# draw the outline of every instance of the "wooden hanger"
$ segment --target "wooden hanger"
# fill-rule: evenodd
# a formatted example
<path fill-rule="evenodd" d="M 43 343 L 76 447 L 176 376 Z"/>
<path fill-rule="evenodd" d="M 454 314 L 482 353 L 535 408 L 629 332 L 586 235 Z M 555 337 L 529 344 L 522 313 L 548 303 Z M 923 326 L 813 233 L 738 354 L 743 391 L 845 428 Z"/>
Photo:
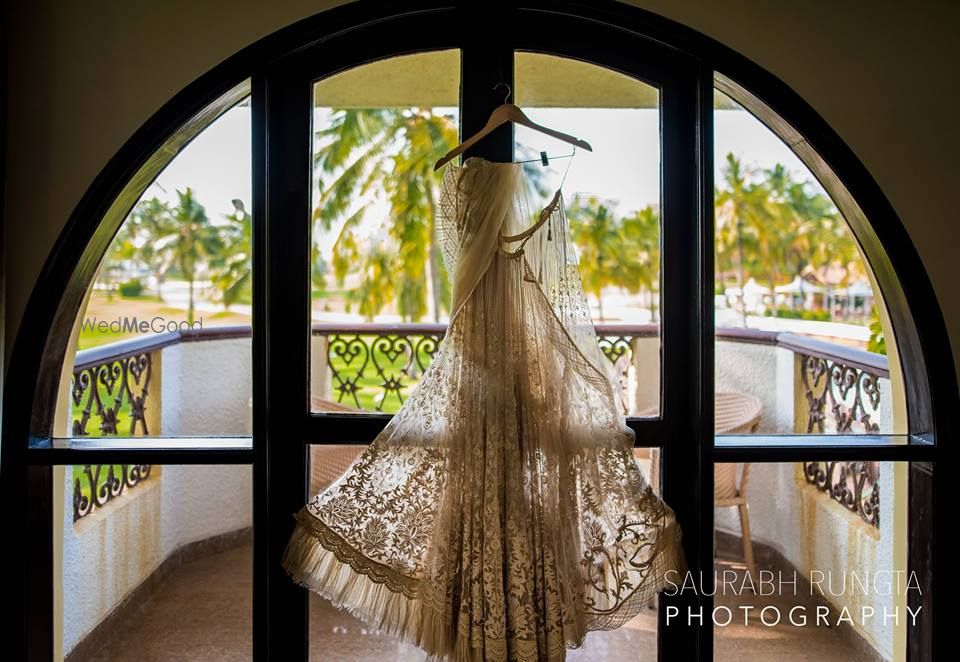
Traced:
<path fill-rule="evenodd" d="M 493 110 L 485 126 L 478 132 L 450 151 L 435 164 L 434 172 L 442 166 L 472 146 L 499 126 L 508 121 L 524 126 L 584 149 L 588 151 L 592 151 L 590 144 L 585 141 L 570 135 L 535 123 L 516 105 L 511 103 L 504 103 Z M 507 94 L 509 98 L 509 85 Z"/>

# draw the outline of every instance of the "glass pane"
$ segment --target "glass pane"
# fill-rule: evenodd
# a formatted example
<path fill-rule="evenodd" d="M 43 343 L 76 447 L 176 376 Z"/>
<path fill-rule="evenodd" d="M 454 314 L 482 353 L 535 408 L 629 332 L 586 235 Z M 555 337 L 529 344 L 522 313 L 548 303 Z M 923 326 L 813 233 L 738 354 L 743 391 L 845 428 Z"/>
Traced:
<path fill-rule="evenodd" d="M 240 465 L 86 465 L 54 467 L 55 605 L 59 606 L 58 630 L 64 656 L 73 660 L 139 661 L 147 659 L 220 660 L 252 659 L 252 546 L 251 467 Z"/>
<path fill-rule="evenodd" d="M 624 414 L 653 417 L 659 414 L 660 372 L 660 250 L 661 162 L 659 89 L 605 68 L 570 59 L 535 53 L 517 53 L 515 59 L 515 94 L 517 102 L 534 122 L 586 140 L 594 148 L 591 153 L 522 126 L 515 127 L 515 161 L 529 161 L 529 172 L 544 203 L 562 186 L 573 246 L 578 255 L 580 276 L 589 302 L 601 348 L 618 369 Z M 541 165 L 541 153 L 546 153 L 549 165 Z"/>
<path fill-rule="evenodd" d="M 189 436 L 250 434 L 251 358 L 250 332 L 252 271 L 251 248 L 251 125 L 249 97 L 245 97 L 208 122 L 170 140 L 186 142 L 138 197 L 105 254 L 75 324 L 68 363 L 73 369 L 63 377 L 55 436 Z"/>
<path fill-rule="evenodd" d="M 716 271 L 715 275 L 717 434 L 896 433 L 906 429 L 902 382 L 882 296 L 857 242 L 833 201 L 787 144 L 734 100 L 718 91 L 715 95 L 715 153 Z"/>
<path fill-rule="evenodd" d="M 426 660 L 426 654 L 415 646 L 402 642 L 386 633 L 374 629 L 344 610 L 337 609 L 331 602 L 313 591 L 308 591 L 309 601 L 309 659 L 318 662 L 331 659 L 331 651 L 337 651 L 337 659 L 374 662 L 387 659 L 408 662 L 421 662 Z M 316 495 L 323 491 L 344 474 L 352 462 L 365 449 L 364 445 L 312 445 L 309 450 L 309 495 Z"/>
<path fill-rule="evenodd" d="M 906 571 L 908 464 L 885 462 L 801 463 L 716 464 L 715 604 L 713 614 L 716 660 L 786 659 L 818 661 L 904 659 L 906 636 L 915 619 L 907 609 L 908 594 L 920 590 Z M 700 590 L 702 583 L 694 579 L 686 590 Z M 916 627 L 927 616 L 916 613 Z"/>
<path fill-rule="evenodd" d="M 313 411 L 340 409 L 395 412 L 415 386 L 432 357 L 449 317 L 450 287 L 437 240 L 435 218 L 439 173 L 433 172 L 433 164 L 458 143 L 460 50 L 450 50 L 397 57 L 358 67 L 320 81 L 314 84 L 312 222 L 313 259 L 312 282 L 311 394 Z"/>
<path fill-rule="evenodd" d="M 411 644 L 401 642 L 391 635 L 372 628 L 346 611 L 336 609 L 329 600 L 309 590 L 309 658 L 318 662 L 330 659 L 330 651 L 337 651 L 340 659 L 356 662 L 373 662 L 385 659 L 422 662 L 427 656 L 422 650 Z M 567 659 L 572 660 L 656 660 L 657 646 L 657 605 L 655 599 L 645 611 L 615 630 L 589 632 L 581 649 L 568 649 Z M 309 495 L 315 495 L 325 490 L 346 472 L 350 465 L 364 449 L 363 445 L 326 445 L 314 444 L 309 449 Z M 646 449 L 636 449 L 635 454 L 645 477 L 649 479 L 652 464 Z"/>

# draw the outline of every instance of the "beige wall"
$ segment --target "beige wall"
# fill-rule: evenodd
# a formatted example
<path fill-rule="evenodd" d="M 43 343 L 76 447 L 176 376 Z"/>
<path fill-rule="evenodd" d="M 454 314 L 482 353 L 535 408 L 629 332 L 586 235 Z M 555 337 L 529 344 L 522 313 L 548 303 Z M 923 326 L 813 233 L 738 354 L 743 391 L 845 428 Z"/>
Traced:
<path fill-rule="evenodd" d="M 9 9 L 9 81 L 6 352 L 10 350 L 29 292 L 55 239 L 76 203 L 106 162 L 150 115 L 192 80 L 244 46 L 292 22 L 338 3 L 321 0 L 223 0 L 146 2 L 22 0 Z M 704 32 L 749 57 L 787 82 L 819 111 L 864 162 L 896 208 L 929 270 L 946 318 L 957 358 L 960 345 L 960 292 L 955 286 L 954 256 L 960 237 L 955 201 L 960 135 L 953 126 L 959 97 L 955 68 L 960 52 L 954 31 L 960 17 L 960 3 L 811 0 L 794 3 L 776 3 L 763 0 L 686 0 L 634 0 L 637 4 Z"/>

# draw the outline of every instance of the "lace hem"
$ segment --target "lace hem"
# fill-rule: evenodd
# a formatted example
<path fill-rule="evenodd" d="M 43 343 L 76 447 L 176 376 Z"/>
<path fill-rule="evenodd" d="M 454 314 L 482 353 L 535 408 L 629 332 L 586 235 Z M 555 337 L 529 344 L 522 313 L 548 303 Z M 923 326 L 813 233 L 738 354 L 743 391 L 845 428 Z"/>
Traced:
<path fill-rule="evenodd" d="M 336 608 L 345 610 L 363 622 L 403 641 L 418 646 L 429 655 L 428 662 L 450 660 L 454 662 L 561 662 L 566 659 L 566 650 L 583 648 L 588 632 L 615 629 L 638 614 L 653 597 L 668 585 L 667 572 L 674 569 L 681 575 L 687 570 L 680 542 L 680 530 L 675 521 L 661 530 L 660 545 L 653 561 L 649 584 L 637 589 L 628 600 L 605 612 L 588 611 L 585 626 L 546 642 L 515 638 L 509 640 L 484 638 L 478 641 L 469 634 L 470 624 L 462 620 L 457 628 L 438 610 L 425 605 L 421 597 L 421 582 L 360 554 L 345 540 L 308 512 L 305 507 L 293 515 L 297 523 L 283 556 L 282 565 L 295 584 L 309 589 L 329 600 Z"/>
<path fill-rule="evenodd" d="M 309 538 L 313 538 L 320 543 L 327 552 L 331 552 L 341 563 L 349 566 L 355 571 L 362 574 L 376 584 L 384 584 L 393 592 L 403 594 L 406 598 L 415 599 L 420 597 L 420 582 L 384 564 L 370 559 L 358 551 L 347 541 L 310 513 L 306 505 L 293 515 L 297 523 L 297 532 L 303 539 L 298 546 L 293 541 L 289 544 L 283 558 L 283 562 L 289 574 L 291 570 L 299 574 L 315 569 L 324 560 L 319 557 L 322 553 Z"/>
<path fill-rule="evenodd" d="M 420 582 L 377 562 L 367 559 L 342 538 L 303 508 L 293 515 L 297 522 L 280 564 L 297 585 L 312 590 L 365 623 L 395 637 L 400 641 L 418 646 L 429 655 L 427 662 L 529 662 L 563 662 L 567 648 L 583 645 L 584 631 L 577 641 L 547 643 L 546 659 L 542 643 L 519 638 L 475 640 L 469 633 L 469 623 L 462 620 L 458 628 L 441 616 L 439 612 L 426 606 L 420 597 Z"/>
<path fill-rule="evenodd" d="M 446 660 L 453 636 L 451 625 L 445 621 L 438 612 L 425 606 L 418 596 L 418 581 L 402 575 L 382 564 L 367 559 L 357 552 L 343 539 L 303 508 L 293 515 L 297 522 L 281 561 L 283 568 L 294 582 L 326 598 L 337 608 L 346 611 L 366 624 L 400 640 L 417 646 L 429 654 L 431 661 Z"/>

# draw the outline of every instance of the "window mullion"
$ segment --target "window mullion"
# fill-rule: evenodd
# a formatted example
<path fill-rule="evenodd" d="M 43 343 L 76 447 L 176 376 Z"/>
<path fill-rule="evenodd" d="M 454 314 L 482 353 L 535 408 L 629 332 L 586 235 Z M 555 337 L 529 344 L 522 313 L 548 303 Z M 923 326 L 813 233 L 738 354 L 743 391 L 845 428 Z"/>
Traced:
<path fill-rule="evenodd" d="M 712 457 L 705 451 L 713 441 L 713 384 L 712 339 L 712 309 L 711 221 L 713 209 L 701 199 L 707 186 L 713 186 L 707 168 L 711 164 L 706 146 L 712 137 L 709 114 L 704 112 L 697 70 L 692 62 L 679 62 L 662 91 L 662 258 L 663 272 L 662 315 L 663 361 L 662 410 L 666 434 L 662 451 L 662 498 L 675 510 L 682 529 L 688 566 L 694 576 L 711 577 L 713 558 L 713 486 Z M 661 596 L 659 617 L 660 659 L 710 660 L 712 656 L 712 631 L 708 619 L 698 623 L 697 613 L 709 614 L 712 608 L 709 586 L 704 585 L 704 592 Z"/>
<path fill-rule="evenodd" d="M 261 224 L 265 235 L 260 238 L 263 254 L 257 263 L 264 272 L 263 294 L 253 318 L 255 355 L 264 383 L 255 395 L 256 411 L 255 430 L 254 593 L 254 659 L 306 660 L 308 652 L 308 593 L 287 578 L 280 563 L 292 528 L 292 514 L 306 502 L 306 452 L 300 442 L 309 399 L 310 250 L 311 78 L 303 66 L 287 63 L 272 70 L 266 81 L 262 109 L 266 142 L 263 159 L 265 195 Z"/>
<path fill-rule="evenodd" d="M 511 22 L 499 12 L 464 10 L 469 16 L 470 24 L 479 29 L 470 31 L 461 53 L 460 137 L 461 141 L 480 131 L 486 124 L 492 111 L 500 104 L 514 101 L 514 51 L 508 39 L 491 40 L 486 36 L 492 33 L 504 35 Z M 507 122 L 497 128 L 490 134 L 462 154 L 462 160 L 476 155 L 492 161 L 508 162 L 513 160 L 514 138 L 513 125 Z M 490 29 L 483 29 L 483 25 L 490 25 Z"/>

